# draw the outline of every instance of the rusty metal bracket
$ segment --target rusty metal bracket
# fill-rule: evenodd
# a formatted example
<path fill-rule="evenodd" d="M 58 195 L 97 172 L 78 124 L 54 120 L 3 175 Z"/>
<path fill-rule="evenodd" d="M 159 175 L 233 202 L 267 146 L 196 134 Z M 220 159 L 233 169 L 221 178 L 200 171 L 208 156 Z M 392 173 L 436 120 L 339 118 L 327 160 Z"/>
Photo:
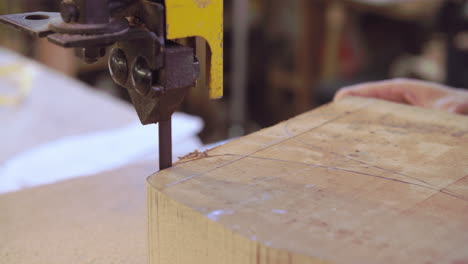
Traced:
<path fill-rule="evenodd" d="M 60 13 L 52 12 L 30 12 L 32 13 L 13 14 L 0 16 L 0 21 L 4 23 L 12 26 L 15 28 L 26 32 L 37 37 L 44 37 L 54 32 L 49 28 L 49 23 L 59 23 L 63 22 Z"/>

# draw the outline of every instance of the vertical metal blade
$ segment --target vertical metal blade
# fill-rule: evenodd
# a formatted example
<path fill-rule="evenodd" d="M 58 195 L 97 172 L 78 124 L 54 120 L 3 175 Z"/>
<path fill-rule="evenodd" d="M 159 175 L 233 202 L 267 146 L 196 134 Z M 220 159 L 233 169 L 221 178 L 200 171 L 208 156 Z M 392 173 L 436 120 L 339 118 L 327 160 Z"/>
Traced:
<path fill-rule="evenodd" d="M 160 170 L 163 170 L 172 167 L 172 136 L 171 132 L 172 128 L 172 122 L 170 118 L 168 121 L 163 121 L 159 122 L 158 126 L 159 128 L 159 158 Z"/>

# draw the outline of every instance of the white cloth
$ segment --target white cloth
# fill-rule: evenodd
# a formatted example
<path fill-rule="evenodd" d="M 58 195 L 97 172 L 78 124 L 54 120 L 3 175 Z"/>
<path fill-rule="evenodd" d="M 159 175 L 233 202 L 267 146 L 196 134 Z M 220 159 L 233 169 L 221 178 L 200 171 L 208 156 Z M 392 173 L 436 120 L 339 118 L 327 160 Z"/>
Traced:
<path fill-rule="evenodd" d="M 62 180 L 83 176 L 91 175 L 118 168 L 136 161 L 147 160 L 154 160 L 155 171 L 158 171 L 158 132 L 157 125 L 143 126 L 137 122 L 121 128 L 109 131 L 104 131 L 83 135 L 66 137 L 52 141 L 16 155 L 0 165 L 0 193 L 15 191 L 23 188 L 52 183 Z M 196 135 L 203 127 L 202 119 L 177 112 L 173 117 L 172 123 L 173 137 L 173 147 L 174 161 L 177 157 L 204 147 Z"/>

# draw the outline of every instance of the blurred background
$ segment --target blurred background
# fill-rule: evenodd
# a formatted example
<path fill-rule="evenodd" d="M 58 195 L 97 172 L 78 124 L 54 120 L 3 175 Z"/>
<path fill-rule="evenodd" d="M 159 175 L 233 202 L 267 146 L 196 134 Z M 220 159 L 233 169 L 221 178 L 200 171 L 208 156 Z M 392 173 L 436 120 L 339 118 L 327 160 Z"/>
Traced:
<path fill-rule="evenodd" d="M 458 87 L 468 87 L 467 63 L 468 37 L 468 1 L 445 0 L 271 0 L 225 0 L 225 97 L 218 101 L 208 101 L 207 90 L 200 87 L 193 89 L 179 111 L 202 117 L 205 125 L 199 136 L 204 144 L 215 142 L 246 134 L 277 123 L 331 101 L 336 90 L 344 86 L 362 82 L 398 77 L 408 77 L 439 82 Z M 36 60 L 54 70 L 87 83 L 91 88 L 105 92 L 119 100 L 130 101 L 126 91 L 113 83 L 108 72 L 106 59 L 90 66 L 74 57 L 72 50 L 66 50 L 50 44 L 45 40 L 38 40 L 1 25 L 0 30 L 0 46 Z M 60 0 L 0 0 L 0 14 L 34 11 L 58 11 Z"/>

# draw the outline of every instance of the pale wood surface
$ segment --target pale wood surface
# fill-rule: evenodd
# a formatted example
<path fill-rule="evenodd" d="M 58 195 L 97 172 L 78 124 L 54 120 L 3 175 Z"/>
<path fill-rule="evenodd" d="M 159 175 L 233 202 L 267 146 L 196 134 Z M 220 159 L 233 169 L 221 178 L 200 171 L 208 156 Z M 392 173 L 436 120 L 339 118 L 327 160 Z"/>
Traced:
<path fill-rule="evenodd" d="M 62 264 L 66 263 L 93 264 L 117 264 L 124 263 L 147 264 L 147 244 L 145 178 L 155 171 L 155 166 L 152 162 L 131 165 L 117 170 L 96 175 L 67 181 L 8 194 L 0 195 L 0 264 Z"/>
<path fill-rule="evenodd" d="M 456 264 L 468 263 L 468 117 L 367 99 L 350 98 L 343 101 L 315 110 L 212 150 L 198 159 L 187 161 L 150 177 L 148 190 L 150 262 L 159 264 L 290 263 L 444 263 Z"/>

